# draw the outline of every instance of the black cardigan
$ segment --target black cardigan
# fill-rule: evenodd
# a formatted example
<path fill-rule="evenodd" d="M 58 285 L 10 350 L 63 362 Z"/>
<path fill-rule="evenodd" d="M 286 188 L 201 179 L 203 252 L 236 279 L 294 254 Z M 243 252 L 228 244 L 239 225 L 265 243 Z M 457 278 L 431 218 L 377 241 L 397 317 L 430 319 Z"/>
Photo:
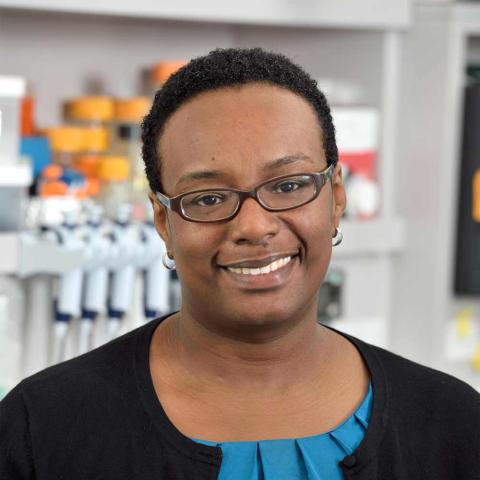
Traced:
<path fill-rule="evenodd" d="M 135 480 L 213 480 L 217 478 L 221 462 L 221 449 L 195 443 L 180 433 L 170 422 L 157 399 L 149 372 L 148 354 L 151 337 L 155 328 L 162 319 L 157 319 L 89 353 L 42 371 L 23 381 L 0 402 L 0 480 Z M 373 408 L 369 426 L 364 439 L 356 451 L 340 463 L 346 479 L 371 480 L 480 480 L 480 395 L 467 385 L 445 374 L 419 365 L 381 349 L 345 335 L 360 351 L 370 371 L 374 394 Z"/>

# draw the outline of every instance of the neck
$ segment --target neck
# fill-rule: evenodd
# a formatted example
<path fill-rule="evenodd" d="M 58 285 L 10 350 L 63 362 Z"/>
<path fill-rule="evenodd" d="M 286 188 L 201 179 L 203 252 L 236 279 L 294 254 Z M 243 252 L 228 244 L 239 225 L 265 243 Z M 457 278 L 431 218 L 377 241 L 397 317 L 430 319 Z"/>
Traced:
<path fill-rule="evenodd" d="M 168 327 L 169 346 L 178 360 L 180 368 L 190 374 L 205 386 L 215 384 L 215 388 L 236 389 L 261 389 L 280 391 L 296 387 L 301 383 L 312 381 L 313 377 L 318 379 L 319 371 L 327 371 L 327 360 L 330 356 L 326 339 L 327 331 L 316 323 L 316 305 L 303 315 L 280 333 L 276 331 L 267 336 L 263 331 L 260 339 L 242 337 L 211 330 L 184 309 L 169 320 Z"/>

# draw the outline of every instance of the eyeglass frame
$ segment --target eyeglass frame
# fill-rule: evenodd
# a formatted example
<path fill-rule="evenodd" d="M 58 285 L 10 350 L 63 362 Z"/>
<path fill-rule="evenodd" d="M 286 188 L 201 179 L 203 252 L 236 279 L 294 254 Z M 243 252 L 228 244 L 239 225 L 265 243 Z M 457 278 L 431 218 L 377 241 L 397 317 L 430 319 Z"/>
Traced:
<path fill-rule="evenodd" d="M 250 190 L 243 190 L 231 188 L 219 188 L 203 189 L 186 192 L 173 197 L 169 197 L 160 192 L 154 192 L 156 200 L 162 205 L 179 214 L 184 220 L 197 223 L 219 223 L 231 220 L 238 214 L 244 202 L 248 198 L 252 198 L 263 208 L 267 211 L 272 212 L 282 212 L 298 208 L 315 200 L 319 195 L 323 187 L 333 176 L 333 172 L 336 164 L 330 164 L 327 168 L 320 172 L 307 172 L 284 175 L 271 178 L 259 184 Z M 310 199 L 293 207 L 283 208 L 272 208 L 264 205 L 258 196 L 258 190 L 268 183 L 302 175 L 312 176 L 314 180 L 316 191 L 314 196 Z M 227 191 L 236 193 L 240 197 L 235 210 L 231 215 L 218 220 L 197 220 L 187 216 L 183 211 L 181 202 L 184 197 L 193 193 L 212 192 L 218 192 Z"/>

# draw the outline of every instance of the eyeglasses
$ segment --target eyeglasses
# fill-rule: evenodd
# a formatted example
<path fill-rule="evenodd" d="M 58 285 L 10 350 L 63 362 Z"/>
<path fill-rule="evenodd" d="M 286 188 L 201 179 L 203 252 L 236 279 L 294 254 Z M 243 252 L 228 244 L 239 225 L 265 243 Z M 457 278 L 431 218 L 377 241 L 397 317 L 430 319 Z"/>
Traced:
<path fill-rule="evenodd" d="M 226 188 L 200 190 L 184 193 L 174 197 L 169 197 L 159 192 L 155 193 L 158 202 L 171 210 L 177 212 L 184 220 L 202 223 L 212 223 L 225 221 L 234 218 L 247 198 L 254 198 L 266 211 L 279 212 L 301 207 L 317 198 L 323 186 L 332 178 L 334 165 L 330 166 L 321 172 L 296 174 L 276 177 L 260 184 L 249 191 Z"/>

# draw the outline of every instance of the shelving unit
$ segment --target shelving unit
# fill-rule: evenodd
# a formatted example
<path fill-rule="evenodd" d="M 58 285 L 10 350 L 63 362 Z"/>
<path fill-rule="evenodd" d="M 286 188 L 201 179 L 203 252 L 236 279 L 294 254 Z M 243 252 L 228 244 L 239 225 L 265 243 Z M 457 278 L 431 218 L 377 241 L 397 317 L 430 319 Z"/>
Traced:
<path fill-rule="evenodd" d="M 67 98 L 87 93 L 106 93 L 118 96 L 137 94 L 140 88 L 141 72 L 160 59 L 186 59 L 203 54 L 216 47 L 259 46 L 284 53 L 306 68 L 315 77 L 356 81 L 362 93 L 362 104 L 378 108 L 381 120 L 381 142 L 378 161 L 378 176 L 382 192 L 382 210 L 377 219 L 368 222 L 344 221 L 345 243 L 334 251 L 333 266 L 345 270 L 347 280 L 344 295 L 346 309 L 337 326 L 357 326 L 364 322 L 369 323 L 369 332 L 382 332 L 368 339 L 388 347 L 393 346 L 391 325 L 394 297 L 394 269 L 401 260 L 405 225 L 397 210 L 396 178 L 399 173 L 399 137 L 397 133 L 397 108 L 401 100 L 398 81 L 404 32 L 410 23 L 410 4 L 408 0 L 370 0 L 360 3 L 355 0 L 311 0 L 299 3 L 274 0 L 259 3 L 249 0 L 237 6 L 217 0 L 201 3 L 183 0 L 172 4 L 142 0 L 133 3 L 123 0 L 98 2 L 91 0 L 0 0 L 0 73 L 25 76 L 37 101 L 37 116 L 42 126 L 59 122 L 61 102 Z"/>
<path fill-rule="evenodd" d="M 219 0 L 207 0 L 200 3 L 193 0 L 182 0 L 170 3 L 147 0 L 138 0 L 134 3 L 128 0 L 108 0 L 100 2 L 93 0 L 0 0 L 0 7 L 40 11 L 90 14 L 134 18 L 150 18 L 172 20 L 204 22 L 215 22 L 229 24 L 244 24 L 321 27 L 373 28 L 382 29 L 408 26 L 410 12 L 408 0 L 365 0 L 361 6 L 354 0 L 344 0 L 340 2 L 333 0 L 309 0 L 301 2 L 285 2 L 278 0 L 268 0 L 260 2 L 249 0 L 236 4 Z"/>
<path fill-rule="evenodd" d="M 459 182 L 463 100 L 465 81 L 465 68 L 470 57 L 478 55 L 478 44 L 480 37 L 480 4 L 459 3 L 419 5 L 413 11 L 412 28 L 404 38 L 401 71 L 400 113 L 398 127 L 398 212 L 406 223 L 404 251 L 395 261 L 394 295 L 392 303 L 392 335 L 394 348 L 419 361 L 453 373 L 480 389 L 480 373 L 475 373 L 468 363 L 449 360 L 446 351 L 447 332 L 459 310 L 468 305 L 476 310 L 476 321 L 480 323 L 480 298 L 455 298 L 453 289 L 456 224 L 458 197 Z"/>

